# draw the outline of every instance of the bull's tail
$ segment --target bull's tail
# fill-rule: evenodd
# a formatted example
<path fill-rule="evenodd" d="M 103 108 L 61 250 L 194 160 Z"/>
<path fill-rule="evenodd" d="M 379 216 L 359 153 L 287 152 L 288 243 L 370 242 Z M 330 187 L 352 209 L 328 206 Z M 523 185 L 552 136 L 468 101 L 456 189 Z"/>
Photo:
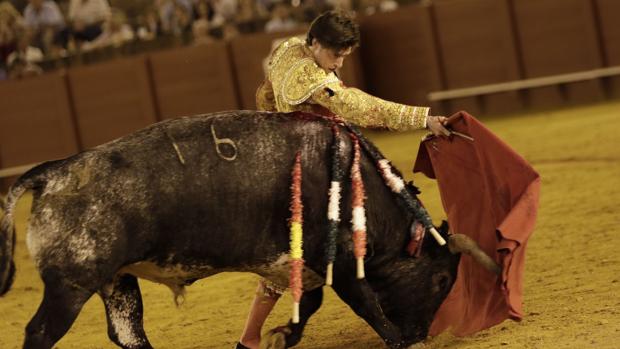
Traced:
<path fill-rule="evenodd" d="M 0 297 L 8 292 L 13 283 L 15 272 L 14 256 L 16 235 L 14 224 L 14 210 L 18 200 L 26 191 L 40 186 L 45 182 L 44 175 L 54 162 L 48 162 L 32 169 L 20 177 L 11 187 L 5 200 L 0 200 L 3 215 L 0 221 Z"/>
<path fill-rule="evenodd" d="M 0 222 L 0 296 L 4 295 L 10 288 L 13 282 L 15 271 L 15 265 L 13 260 L 13 256 L 15 247 L 15 232 L 13 218 L 13 212 L 15 203 L 19 197 L 26 189 L 22 190 L 10 190 L 6 201 L 2 203 L 3 216 Z"/>
<path fill-rule="evenodd" d="M 449 236 L 448 246 L 452 254 L 461 253 L 465 253 L 473 257 L 472 258 L 486 269 L 498 275 L 502 273 L 502 268 L 488 255 L 484 252 L 474 240 L 467 236 L 462 234 L 453 234 Z"/>

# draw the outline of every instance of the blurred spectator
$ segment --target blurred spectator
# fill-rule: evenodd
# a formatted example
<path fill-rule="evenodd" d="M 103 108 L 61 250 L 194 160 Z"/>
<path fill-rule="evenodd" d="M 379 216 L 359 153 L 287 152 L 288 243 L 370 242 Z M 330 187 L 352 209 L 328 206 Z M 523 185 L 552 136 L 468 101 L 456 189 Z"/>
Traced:
<path fill-rule="evenodd" d="M 162 34 L 162 28 L 158 13 L 156 9 L 151 7 L 147 9 L 145 14 L 141 15 L 138 19 L 138 24 L 137 35 L 140 40 L 144 40 L 146 41 L 154 39 Z"/>
<path fill-rule="evenodd" d="M 361 4 L 361 11 L 366 15 L 371 15 L 378 12 L 387 12 L 392 11 L 397 9 L 399 5 L 395 0 L 363 0 Z"/>
<path fill-rule="evenodd" d="M 177 36 L 183 35 L 190 32 L 192 29 L 192 12 L 188 8 L 184 6 L 179 3 L 174 3 L 174 15 L 172 18 L 170 25 L 170 32 Z"/>
<path fill-rule="evenodd" d="M 353 1 L 351 0 L 328 0 L 328 4 L 331 8 L 342 11 L 349 12 L 353 12 L 354 10 Z"/>
<path fill-rule="evenodd" d="M 197 16 L 192 25 L 192 30 L 194 38 L 194 44 L 209 43 L 212 39 L 209 34 L 210 22 L 209 20 L 210 10 L 208 3 L 204 0 L 200 0 L 202 1 L 197 2 L 195 7 Z"/>
<path fill-rule="evenodd" d="M 109 46 L 118 47 L 134 39 L 134 34 L 130 26 L 126 22 L 126 17 L 122 12 L 114 10 L 108 20 L 103 25 L 103 30 L 101 35 L 91 42 L 85 42 L 82 47 L 86 51 Z"/>
<path fill-rule="evenodd" d="M 255 20 L 259 17 L 258 10 L 256 6 L 256 0 L 238 0 L 238 9 L 237 13 L 236 18 L 237 23 L 247 22 L 251 22 Z"/>
<path fill-rule="evenodd" d="M 43 71 L 36 63 L 44 59 L 43 53 L 40 49 L 31 45 L 32 34 L 28 29 L 24 29 L 19 34 L 16 50 L 11 53 L 7 58 L 8 75 L 11 80 L 28 76 L 39 75 Z"/>
<path fill-rule="evenodd" d="M 298 27 L 298 22 L 294 20 L 291 16 L 290 10 L 289 6 L 284 3 L 281 3 L 276 5 L 272 12 L 272 16 L 271 20 L 266 23 L 265 28 L 265 32 L 273 32 L 290 31 Z"/>
<path fill-rule="evenodd" d="M 41 61 L 44 57 L 43 52 L 38 48 L 31 45 L 31 41 L 32 35 L 28 30 L 23 30 L 19 35 L 17 46 L 15 51 L 13 51 L 7 58 L 7 62 L 10 66 L 12 62 L 19 59 L 28 63 L 36 63 Z"/>
<path fill-rule="evenodd" d="M 97 38 L 103 31 L 102 25 L 110 16 L 111 10 L 107 0 L 70 0 L 68 17 L 71 22 L 73 36 L 78 41 L 91 41 Z"/>
<path fill-rule="evenodd" d="M 167 33 L 178 34 L 182 33 L 182 32 L 191 30 L 191 20 L 193 17 L 193 5 L 192 0 L 156 0 L 156 4 L 159 14 L 163 32 Z"/>
<path fill-rule="evenodd" d="M 331 9 L 331 7 L 326 0 L 304 0 L 301 4 L 301 20 L 308 23 L 312 22 L 312 20 L 321 14 Z"/>
<path fill-rule="evenodd" d="M 214 42 L 214 38 L 209 35 L 209 25 L 208 21 L 204 20 L 198 20 L 194 22 L 192 30 L 193 32 L 193 45 L 200 45 L 209 44 Z"/>
<path fill-rule="evenodd" d="M 231 40 L 239 35 L 239 31 L 235 23 L 231 21 L 226 23 L 222 26 L 222 39 L 226 41 L 227 41 Z"/>
<path fill-rule="evenodd" d="M 208 22 L 212 21 L 214 15 L 214 11 L 212 6 L 210 2 L 206 0 L 197 0 L 194 5 L 196 18 L 195 21 L 199 21 L 204 20 Z"/>
<path fill-rule="evenodd" d="M 23 21 L 21 16 L 17 10 L 8 2 L 2 2 L 0 5 L 0 69 L 5 75 L 6 60 L 11 53 L 17 49 L 17 37 L 18 33 L 23 26 Z"/>
<path fill-rule="evenodd" d="M 213 0 L 214 16 L 212 20 L 212 26 L 216 27 L 223 26 L 227 23 L 234 21 L 236 16 L 238 5 L 237 0 Z"/>
<path fill-rule="evenodd" d="M 33 44 L 41 49 L 45 52 L 49 51 L 54 43 L 59 43 L 64 46 L 68 37 L 64 19 L 58 6 L 54 1 L 48 0 L 30 0 L 24 11 L 24 21 L 26 26 L 30 29 L 33 34 Z"/>
<path fill-rule="evenodd" d="M 42 75 L 43 71 L 39 66 L 33 63 L 30 63 L 20 58 L 16 58 L 9 64 L 8 69 L 8 79 L 20 79 L 28 77 Z"/>

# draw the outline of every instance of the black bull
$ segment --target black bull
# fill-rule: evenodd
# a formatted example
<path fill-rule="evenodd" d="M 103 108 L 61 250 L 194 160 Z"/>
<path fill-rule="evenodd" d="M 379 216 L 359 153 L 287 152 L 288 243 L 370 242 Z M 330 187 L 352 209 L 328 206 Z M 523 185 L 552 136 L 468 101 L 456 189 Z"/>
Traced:
<path fill-rule="evenodd" d="M 287 347 L 296 344 L 308 319 L 321 305 L 325 262 L 327 196 L 330 180 L 330 149 L 333 139 L 330 122 L 305 115 L 249 112 L 228 112 L 166 121 L 68 158 L 40 165 L 19 178 L 10 190 L 0 233 L 0 296 L 9 290 L 15 273 L 13 258 L 15 239 L 12 212 L 18 198 L 27 190 L 33 190 L 34 199 L 26 243 L 45 285 L 43 301 L 26 329 L 24 348 L 51 348 L 69 329 L 86 301 L 96 292 L 101 296 L 105 305 L 110 340 L 124 348 L 151 348 L 142 326 L 142 302 L 136 276 L 167 284 L 177 294 L 194 281 L 224 271 L 245 271 L 257 273 L 281 285 L 287 285 L 286 257 L 289 250 L 288 224 L 292 165 L 297 151 L 302 153 L 304 221 L 304 292 L 300 307 L 300 324 L 288 324 L 292 332 L 286 336 Z M 384 183 L 371 158 L 362 154 L 361 169 L 367 196 L 366 207 L 368 238 L 365 280 L 356 280 L 350 225 L 351 211 L 349 179 L 344 180 L 333 288 L 340 297 L 381 336 L 390 347 L 401 348 L 424 339 L 437 309 L 449 292 L 455 279 L 460 256 L 439 245 L 427 234 L 421 255 L 415 259 L 406 253 L 413 216 Z M 456 252 L 479 250 L 471 240 L 457 234 L 449 237 L 451 251 Z M 339 125 L 343 151 L 342 168 L 350 169 L 352 142 L 345 129 Z"/>

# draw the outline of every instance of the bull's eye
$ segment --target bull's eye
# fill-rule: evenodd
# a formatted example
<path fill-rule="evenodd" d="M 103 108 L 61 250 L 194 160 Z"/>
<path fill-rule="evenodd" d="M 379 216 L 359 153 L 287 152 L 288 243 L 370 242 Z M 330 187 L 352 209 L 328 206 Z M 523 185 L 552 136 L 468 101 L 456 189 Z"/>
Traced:
<path fill-rule="evenodd" d="M 440 272 L 442 273 L 434 274 L 432 278 L 432 282 L 433 288 L 435 292 L 440 292 L 446 290 L 450 285 L 452 276 L 445 272 Z"/>

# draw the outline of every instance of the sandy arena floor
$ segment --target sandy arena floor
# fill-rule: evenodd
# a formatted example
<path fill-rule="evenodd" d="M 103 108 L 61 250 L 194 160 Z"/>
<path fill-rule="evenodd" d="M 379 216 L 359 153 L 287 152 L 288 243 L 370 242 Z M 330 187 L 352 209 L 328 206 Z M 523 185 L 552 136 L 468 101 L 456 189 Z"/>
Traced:
<path fill-rule="evenodd" d="M 528 247 L 525 280 L 525 319 L 519 323 L 508 321 L 468 338 L 458 338 L 445 334 L 427 340 L 426 348 L 620 348 L 620 102 L 616 102 L 554 111 L 523 114 L 484 119 L 485 124 L 530 161 L 542 177 L 542 194 L 537 227 Z M 152 344 L 157 348 L 232 348 L 241 331 L 256 284 L 257 277 L 249 274 L 225 273 L 198 282 L 188 289 L 185 304 L 176 309 L 170 292 L 166 287 L 141 280 L 145 309 L 145 327 Z M 17 277 L 12 289 L 0 302 L 0 349 L 21 348 L 25 326 L 36 310 L 42 296 L 42 283 L 26 251 L 24 229 L 27 219 L 28 199 L 20 201 L 18 220 Z M 310 321 L 304 338 L 298 348 L 384 348 L 378 336 L 327 288 L 324 305 Z M 372 134 L 375 142 L 393 162 L 422 188 L 422 199 L 437 222 L 443 217 L 434 183 L 410 171 L 422 133 L 385 134 Z M 117 348 L 107 339 L 104 309 L 99 297 L 93 297 L 86 305 L 70 331 L 55 347 L 64 349 Z M 290 315 L 291 299 L 287 294 L 280 302 L 268 321 L 266 329 L 285 323 Z"/>

